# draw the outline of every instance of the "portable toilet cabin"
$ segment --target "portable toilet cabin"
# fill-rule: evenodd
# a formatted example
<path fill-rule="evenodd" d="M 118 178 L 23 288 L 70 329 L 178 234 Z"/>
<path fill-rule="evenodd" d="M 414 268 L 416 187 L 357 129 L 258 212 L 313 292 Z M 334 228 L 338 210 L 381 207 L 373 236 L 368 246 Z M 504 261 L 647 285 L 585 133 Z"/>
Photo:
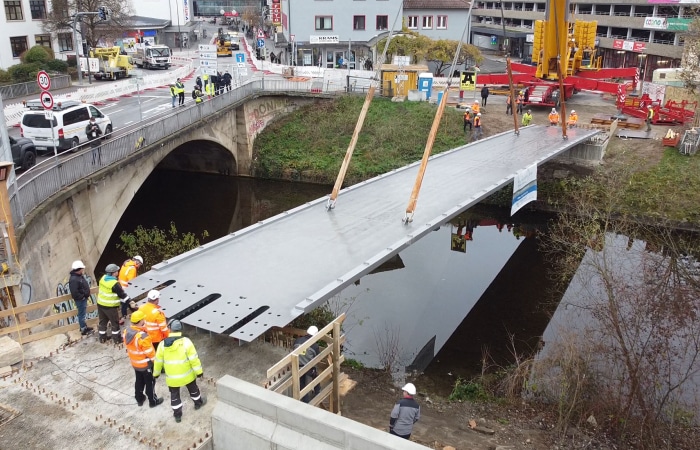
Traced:
<path fill-rule="evenodd" d="M 409 90 L 416 90 L 418 87 L 418 81 L 419 73 L 427 72 L 429 68 L 425 65 L 406 65 L 402 67 L 392 64 L 383 64 L 381 68 L 382 90 L 382 95 L 388 97 L 403 96 L 407 96 Z"/>

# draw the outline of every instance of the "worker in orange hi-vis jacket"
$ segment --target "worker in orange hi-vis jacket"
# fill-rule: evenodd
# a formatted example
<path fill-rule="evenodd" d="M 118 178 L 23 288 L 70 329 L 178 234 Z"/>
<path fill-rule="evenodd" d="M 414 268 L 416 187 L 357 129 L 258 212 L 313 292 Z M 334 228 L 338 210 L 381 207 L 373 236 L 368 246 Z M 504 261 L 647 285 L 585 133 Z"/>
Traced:
<path fill-rule="evenodd" d="M 118 276 L 118 280 L 123 289 L 127 288 L 131 280 L 137 276 L 138 270 L 143 264 L 143 257 L 137 255 L 132 258 L 125 261 L 121 266 Z M 127 309 L 128 305 L 122 302 L 121 309 L 121 314 L 120 325 L 124 325 L 124 318 L 127 314 Z"/>
<path fill-rule="evenodd" d="M 571 128 L 575 127 L 577 126 L 578 116 L 575 110 L 572 110 L 570 113 L 568 121 L 568 127 Z"/>
<path fill-rule="evenodd" d="M 551 126 L 556 126 L 559 124 L 560 118 L 559 114 L 554 107 L 552 109 L 548 117 Z"/>

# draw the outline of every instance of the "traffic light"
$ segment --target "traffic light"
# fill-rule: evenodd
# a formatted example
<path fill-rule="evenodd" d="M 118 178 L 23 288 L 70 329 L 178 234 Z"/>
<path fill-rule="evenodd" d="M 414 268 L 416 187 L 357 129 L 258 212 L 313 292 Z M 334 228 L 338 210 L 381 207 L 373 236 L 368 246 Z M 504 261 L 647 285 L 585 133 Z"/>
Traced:
<path fill-rule="evenodd" d="M 102 6 L 101 5 L 98 9 L 97 14 L 100 20 L 105 21 L 106 21 L 109 13 L 107 8 Z"/>

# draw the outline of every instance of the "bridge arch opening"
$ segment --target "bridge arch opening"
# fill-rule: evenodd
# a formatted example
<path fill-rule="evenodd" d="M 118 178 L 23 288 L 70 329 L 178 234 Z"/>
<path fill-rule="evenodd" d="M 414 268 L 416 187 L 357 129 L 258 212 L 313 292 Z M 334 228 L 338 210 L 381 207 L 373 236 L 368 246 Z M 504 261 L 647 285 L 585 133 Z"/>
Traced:
<path fill-rule="evenodd" d="M 180 145 L 169 153 L 157 166 L 155 170 L 177 170 L 181 171 L 211 173 L 234 176 L 237 172 L 237 163 L 233 151 L 228 149 L 216 141 L 210 140 L 192 140 Z"/>

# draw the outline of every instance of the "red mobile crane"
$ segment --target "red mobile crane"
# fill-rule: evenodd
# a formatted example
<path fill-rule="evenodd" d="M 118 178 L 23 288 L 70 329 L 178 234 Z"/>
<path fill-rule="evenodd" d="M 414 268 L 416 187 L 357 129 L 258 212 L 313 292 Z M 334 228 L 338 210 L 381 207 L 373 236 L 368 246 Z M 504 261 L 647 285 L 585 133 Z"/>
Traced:
<path fill-rule="evenodd" d="M 534 39 L 532 60 L 538 64 L 534 66 L 518 63 L 511 63 L 513 74 L 513 82 L 525 85 L 528 95 L 526 104 L 558 107 L 561 93 L 557 71 L 557 62 L 561 57 L 562 82 L 564 99 L 568 99 L 576 92 L 582 90 L 592 90 L 616 94 L 624 102 L 627 90 L 634 89 L 639 79 L 638 68 L 602 68 L 602 56 L 596 56 L 596 37 L 597 21 L 585 21 L 577 20 L 572 23 L 569 19 L 569 0 L 547 0 L 545 12 L 545 20 L 536 20 L 534 30 Z M 508 74 L 479 74 L 478 81 L 484 84 L 508 84 Z M 625 79 L 630 81 L 621 83 L 612 81 L 614 79 Z"/>

